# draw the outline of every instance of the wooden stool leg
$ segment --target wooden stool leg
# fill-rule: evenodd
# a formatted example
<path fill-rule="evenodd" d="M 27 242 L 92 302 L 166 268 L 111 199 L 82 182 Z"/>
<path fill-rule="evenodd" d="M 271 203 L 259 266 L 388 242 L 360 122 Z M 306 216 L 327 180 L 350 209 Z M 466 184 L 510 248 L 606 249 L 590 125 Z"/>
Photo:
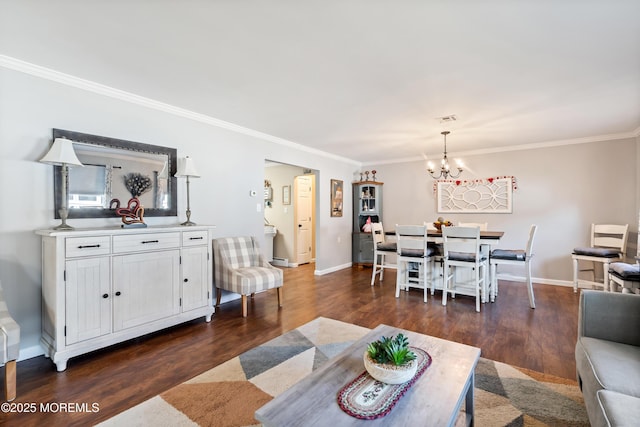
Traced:
<path fill-rule="evenodd" d="M 12 360 L 5 363 L 5 396 L 7 401 L 13 401 L 16 397 L 16 360 Z"/>
<path fill-rule="evenodd" d="M 278 289 L 277 287 L 278 302 L 278 306 L 281 307 L 282 307 L 283 303 L 283 287 L 279 287 Z"/>

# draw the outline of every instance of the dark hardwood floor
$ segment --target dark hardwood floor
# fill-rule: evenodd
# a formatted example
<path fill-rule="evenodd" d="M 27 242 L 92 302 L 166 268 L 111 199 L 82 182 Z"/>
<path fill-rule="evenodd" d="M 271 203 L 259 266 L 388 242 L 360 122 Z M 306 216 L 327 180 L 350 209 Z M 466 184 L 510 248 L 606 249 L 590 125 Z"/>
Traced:
<path fill-rule="evenodd" d="M 39 357 L 19 362 L 17 370 L 17 403 L 33 403 L 37 405 L 50 403 L 99 404 L 98 412 L 41 412 L 39 406 L 36 413 L 0 413 L 0 424 L 13 426 L 70 425 L 86 426 L 102 421 L 191 378 L 249 349 L 320 316 L 327 317 L 371 328 L 383 323 L 479 347 L 483 357 L 566 378 L 575 378 L 574 347 L 577 335 L 578 297 L 571 288 L 546 285 L 534 285 L 537 306 L 536 310 L 529 309 L 526 288 L 523 283 L 501 282 L 497 302 L 482 305 L 480 314 L 475 312 L 475 301 L 472 297 L 459 296 L 443 308 L 439 291 L 424 304 L 421 290 L 402 292 L 400 298 L 395 298 L 395 271 L 389 271 L 382 285 L 370 286 L 371 268 L 352 268 L 321 276 L 313 276 L 313 264 L 285 270 L 284 307 L 278 310 L 275 290 L 259 294 L 249 302 L 249 316 L 242 319 L 239 300 L 223 304 L 208 324 L 201 319 L 70 360 L 66 371 L 58 373 L 50 359 Z"/>

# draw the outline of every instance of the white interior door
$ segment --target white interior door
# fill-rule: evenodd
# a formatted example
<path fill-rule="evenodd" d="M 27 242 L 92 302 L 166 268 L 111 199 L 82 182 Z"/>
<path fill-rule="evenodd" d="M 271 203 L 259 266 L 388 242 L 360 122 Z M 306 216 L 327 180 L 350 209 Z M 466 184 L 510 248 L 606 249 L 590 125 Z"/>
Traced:
<path fill-rule="evenodd" d="M 313 179 L 309 176 L 297 176 L 294 181 L 296 197 L 295 206 L 295 215 L 296 221 L 295 225 L 296 231 L 296 262 L 299 264 L 309 263 L 312 258 L 312 231 L 313 223 L 312 219 L 313 213 L 313 192 L 312 188 L 313 184 Z"/>

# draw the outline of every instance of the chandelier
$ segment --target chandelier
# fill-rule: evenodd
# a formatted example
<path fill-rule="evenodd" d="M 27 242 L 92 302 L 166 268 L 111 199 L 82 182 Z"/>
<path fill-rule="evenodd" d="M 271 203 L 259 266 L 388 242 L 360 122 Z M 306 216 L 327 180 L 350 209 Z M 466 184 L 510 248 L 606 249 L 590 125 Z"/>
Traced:
<path fill-rule="evenodd" d="M 437 176 L 432 162 L 427 163 L 427 170 L 431 175 L 434 179 L 438 179 L 442 178 L 447 179 L 448 177 L 455 178 L 459 177 L 463 170 L 462 165 L 459 161 L 456 167 L 458 171 L 456 175 L 451 172 L 449 162 L 447 157 L 446 138 L 450 131 L 444 131 L 440 133 L 444 136 L 444 153 L 443 158 L 441 161 L 440 170 Z"/>

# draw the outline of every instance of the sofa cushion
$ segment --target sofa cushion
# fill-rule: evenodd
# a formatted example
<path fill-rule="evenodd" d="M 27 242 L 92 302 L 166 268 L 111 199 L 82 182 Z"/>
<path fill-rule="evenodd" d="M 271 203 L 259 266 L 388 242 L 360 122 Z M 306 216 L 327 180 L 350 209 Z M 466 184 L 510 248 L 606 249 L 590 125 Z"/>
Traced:
<path fill-rule="evenodd" d="M 640 347 L 584 336 L 579 338 L 576 350 L 576 359 L 577 367 L 583 381 L 583 390 L 588 389 L 594 393 L 601 388 L 640 398 Z M 595 382 L 588 385 L 587 382 Z"/>
<path fill-rule="evenodd" d="M 608 390 L 600 390 L 597 394 L 597 398 L 599 403 L 606 423 L 610 426 L 631 426 L 638 425 L 640 418 L 640 398 L 627 395 Z"/>
<path fill-rule="evenodd" d="M 630 264 L 619 262 L 610 264 L 609 271 L 612 274 L 626 281 L 640 281 L 640 265 L 636 264 Z"/>
<path fill-rule="evenodd" d="M 573 253 L 576 255 L 593 256 L 597 257 L 610 258 L 618 258 L 620 255 L 620 251 L 616 249 L 610 248 L 588 247 L 579 247 L 574 249 Z"/>
<path fill-rule="evenodd" d="M 283 280 L 283 273 L 280 269 L 272 267 L 245 267 L 236 269 L 233 273 L 232 279 L 236 293 L 245 295 L 282 286 Z"/>

